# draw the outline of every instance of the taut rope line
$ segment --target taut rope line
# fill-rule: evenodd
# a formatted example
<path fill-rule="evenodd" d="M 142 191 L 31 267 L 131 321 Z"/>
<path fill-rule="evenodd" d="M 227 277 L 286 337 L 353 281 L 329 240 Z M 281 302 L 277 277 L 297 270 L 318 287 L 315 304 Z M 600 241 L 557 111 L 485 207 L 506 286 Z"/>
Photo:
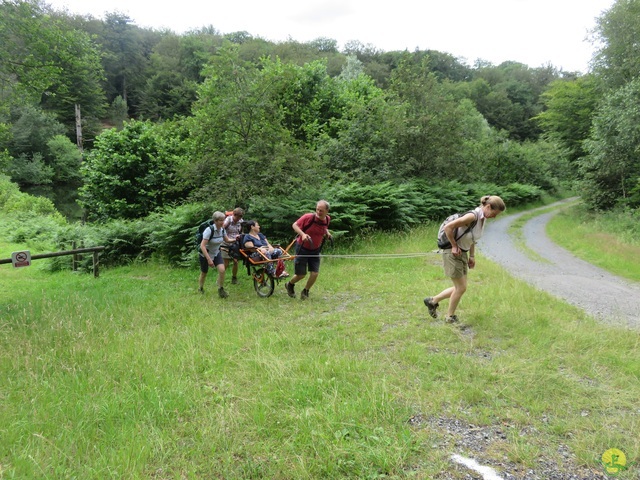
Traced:
<path fill-rule="evenodd" d="M 320 257 L 323 258 L 366 258 L 385 259 L 408 258 L 424 257 L 432 254 L 435 252 L 425 252 L 421 253 L 417 252 L 417 253 L 389 254 L 321 254 Z M 316 257 L 319 255 L 296 255 L 296 257 Z"/>

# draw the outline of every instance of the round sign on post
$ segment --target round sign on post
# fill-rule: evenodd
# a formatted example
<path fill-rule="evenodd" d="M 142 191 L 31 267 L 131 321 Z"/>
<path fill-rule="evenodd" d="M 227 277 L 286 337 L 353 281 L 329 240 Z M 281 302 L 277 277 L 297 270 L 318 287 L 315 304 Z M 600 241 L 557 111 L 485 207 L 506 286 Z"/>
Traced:
<path fill-rule="evenodd" d="M 18 267 L 23 267 L 31 265 L 31 257 L 29 251 L 22 251 L 18 252 L 13 252 L 11 257 L 13 266 L 17 268 Z"/>

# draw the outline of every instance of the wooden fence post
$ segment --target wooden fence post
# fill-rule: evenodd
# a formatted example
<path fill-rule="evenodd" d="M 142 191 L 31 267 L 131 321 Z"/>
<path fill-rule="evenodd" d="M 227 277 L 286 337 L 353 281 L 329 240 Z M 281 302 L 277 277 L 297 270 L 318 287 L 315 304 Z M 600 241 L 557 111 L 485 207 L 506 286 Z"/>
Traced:
<path fill-rule="evenodd" d="M 77 270 L 77 268 L 79 257 L 77 253 L 73 253 L 72 258 L 72 268 L 75 273 Z M 75 251 L 76 249 L 76 241 L 73 241 L 72 244 L 72 251 Z"/>
<path fill-rule="evenodd" d="M 97 278 L 99 277 L 99 255 L 98 251 L 94 251 L 93 254 L 93 265 L 94 277 Z"/>

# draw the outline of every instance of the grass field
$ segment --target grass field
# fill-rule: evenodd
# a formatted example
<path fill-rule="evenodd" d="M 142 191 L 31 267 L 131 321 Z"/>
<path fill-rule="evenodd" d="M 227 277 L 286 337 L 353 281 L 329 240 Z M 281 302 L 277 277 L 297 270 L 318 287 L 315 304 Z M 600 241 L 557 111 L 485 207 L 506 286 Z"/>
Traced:
<path fill-rule="evenodd" d="M 576 207 L 562 210 L 552 218 L 547 227 L 547 232 L 554 241 L 570 251 L 575 255 L 591 263 L 622 277 L 635 281 L 640 282 L 640 239 L 632 234 L 615 215 L 599 215 L 595 217 L 584 212 L 580 205 Z M 634 220 L 626 219 L 630 224 Z"/>
<path fill-rule="evenodd" d="M 616 330 L 597 323 L 579 311 L 508 276 L 502 269 L 480 256 L 458 313 L 466 328 L 455 327 L 429 318 L 421 299 L 448 286 L 434 248 L 435 224 L 407 234 L 375 235 L 359 242 L 349 253 L 364 254 L 426 253 L 412 258 L 326 258 L 309 301 L 288 298 L 281 283 L 272 298 L 258 299 L 246 274 L 240 276 L 240 285 L 228 285 L 229 298 L 221 301 L 214 292 L 214 277 L 208 279 L 204 296 L 197 293 L 197 269 L 174 269 L 155 263 L 102 270 L 99 278 L 70 272 L 47 273 L 41 259 L 26 269 L 0 265 L 0 479 L 164 479 L 469 478 L 448 459 L 454 453 L 518 466 L 524 473 L 542 460 L 601 471 L 600 456 L 609 448 L 619 448 L 634 462 L 640 451 L 640 355 L 638 332 Z M 446 426 L 454 422 L 501 429 L 502 435 L 480 452 L 468 450 Z M 25 246 L 0 243 L 0 258 Z M 616 478 L 637 478 L 638 468 L 634 466 Z M 559 451 L 571 452 L 559 460 Z"/>

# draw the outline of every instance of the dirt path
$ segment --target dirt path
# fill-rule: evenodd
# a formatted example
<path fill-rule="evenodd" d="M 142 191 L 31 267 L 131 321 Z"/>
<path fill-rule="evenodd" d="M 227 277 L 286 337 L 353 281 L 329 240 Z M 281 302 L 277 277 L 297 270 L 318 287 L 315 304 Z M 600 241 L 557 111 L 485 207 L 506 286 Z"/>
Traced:
<path fill-rule="evenodd" d="M 577 258 L 567 251 L 553 243 L 545 234 L 545 226 L 549 220 L 559 209 L 550 212 L 542 214 L 531 219 L 523 226 L 523 235 L 527 247 L 543 258 L 537 260 L 516 245 L 514 240 L 508 233 L 509 226 L 524 213 L 509 215 L 490 220 L 478 247 L 482 254 L 507 269 L 511 274 L 580 308 L 602 321 L 623 325 L 640 330 L 640 284 L 620 278 Z M 569 199 L 553 205 L 560 205 L 571 200 Z"/>

